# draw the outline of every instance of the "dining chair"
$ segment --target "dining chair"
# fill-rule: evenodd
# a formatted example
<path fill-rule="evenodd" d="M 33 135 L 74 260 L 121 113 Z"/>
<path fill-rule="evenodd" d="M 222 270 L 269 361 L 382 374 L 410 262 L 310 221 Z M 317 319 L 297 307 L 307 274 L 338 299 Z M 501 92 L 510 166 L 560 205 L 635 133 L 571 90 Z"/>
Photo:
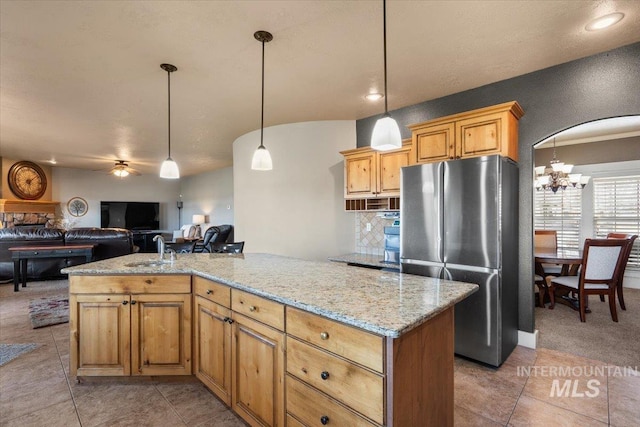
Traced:
<path fill-rule="evenodd" d="M 211 243 L 211 253 L 243 253 L 244 241 L 238 242 L 216 243 Z"/>
<path fill-rule="evenodd" d="M 638 237 L 638 235 L 627 234 L 621 233 L 607 233 L 607 239 L 624 239 L 628 240 L 628 244 L 626 250 L 621 273 L 620 272 L 620 277 L 616 287 L 619 302 L 622 310 L 626 310 L 623 293 L 623 285 L 624 275 L 629 258 L 635 241 Z M 604 297 L 602 294 L 600 297 L 601 301 L 604 301 Z"/>
<path fill-rule="evenodd" d="M 586 308 L 588 304 L 588 295 L 594 294 L 601 295 L 608 295 L 611 315 L 614 322 L 618 322 L 615 299 L 616 288 L 622 268 L 626 247 L 629 242 L 625 239 L 586 239 L 584 244 L 582 265 L 578 276 L 562 276 L 550 278 L 548 282 L 551 304 L 549 308 L 554 310 L 555 304 L 555 287 L 563 287 L 578 294 L 580 317 L 581 322 L 586 322 Z"/>
<path fill-rule="evenodd" d="M 214 226 L 207 229 L 203 237 L 202 241 L 194 241 L 191 248 L 190 252 L 195 253 L 210 252 L 209 245 L 212 240 L 215 240 L 215 238 L 219 232 L 218 227 Z"/>
<path fill-rule="evenodd" d="M 544 251 L 553 252 L 557 251 L 557 230 L 534 230 L 534 247 L 535 251 Z M 562 266 L 553 264 L 542 264 L 543 272 L 542 276 L 543 278 L 549 275 L 560 276 L 562 270 Z"/>

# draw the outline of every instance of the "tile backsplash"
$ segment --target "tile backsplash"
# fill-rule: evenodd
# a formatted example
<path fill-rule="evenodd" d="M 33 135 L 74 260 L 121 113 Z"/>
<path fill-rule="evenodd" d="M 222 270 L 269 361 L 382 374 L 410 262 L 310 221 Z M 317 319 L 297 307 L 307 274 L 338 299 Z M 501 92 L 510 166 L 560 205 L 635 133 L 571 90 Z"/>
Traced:
<path fill-rule="evenodd" d="M 384 256 L 384 227 L 392 225 L 394 220 L 389 218 L 385 218 L 377 216 L 376 212 L 357 212 L 355 215 L 355 251 L 359 253 L 374 255 Z M 371 224 L 371 230 L 367 231 L 367 224 Z"/>

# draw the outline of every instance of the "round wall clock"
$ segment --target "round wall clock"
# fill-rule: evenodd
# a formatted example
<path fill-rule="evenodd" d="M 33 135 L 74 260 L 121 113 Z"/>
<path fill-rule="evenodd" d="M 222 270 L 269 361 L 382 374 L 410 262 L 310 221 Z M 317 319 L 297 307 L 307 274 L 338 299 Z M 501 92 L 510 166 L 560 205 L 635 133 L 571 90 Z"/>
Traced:
<path fill-rule="evenodd" d="M 8 183 L 11 190 L 17 197 L 27 200 L 33 200 L 41 198 L 45 193 L 47 186 L 47 181 L 46 176 L 42 168 L 38 165 L 32 162 L 26 161 L 21 161 L 12 165 L 8 174 Z"/>
<path fill-rule="evenodd" d="M 88 205 L 85 199 L 78 197 L 73 197 L 68 201 L 67 205 L 67 209 L 70 214 L 75 217 L 79 217 L 83 216 L 87 213 L 88 209 Z"/>

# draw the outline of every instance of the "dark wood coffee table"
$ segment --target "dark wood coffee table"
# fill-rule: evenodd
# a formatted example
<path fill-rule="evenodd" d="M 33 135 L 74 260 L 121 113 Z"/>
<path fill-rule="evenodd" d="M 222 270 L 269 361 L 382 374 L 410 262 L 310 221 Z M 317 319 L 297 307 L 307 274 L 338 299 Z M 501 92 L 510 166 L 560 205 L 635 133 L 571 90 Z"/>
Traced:
<path fill-rule="evenodd" d="M 20 276 L 22 283 L 22 287 L 26 287 L 27 277 L 27 264 L 29 259 L 58 258 L 85 257 L 87 262 L 91 262 L 93 258 L 93 250 L 96 245 L 62 245 L 52 246 L 22 246 L 12 247 L 7 250 L 12 251 L 12 257 L 14 264 L 14 292 L 19 291 Z"/>

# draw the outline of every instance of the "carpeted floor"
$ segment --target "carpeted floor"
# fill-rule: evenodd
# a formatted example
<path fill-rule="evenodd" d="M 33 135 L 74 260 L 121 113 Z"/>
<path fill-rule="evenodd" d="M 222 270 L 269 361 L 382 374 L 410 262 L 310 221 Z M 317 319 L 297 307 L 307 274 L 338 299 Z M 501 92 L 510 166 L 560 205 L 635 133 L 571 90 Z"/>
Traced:
<path fill-rule="evenodd" d="M 59 295 L 57 296 L 37 299 L 29 301 L 29 315 L 33 329 L 57 324 L 69 322 L 69 300 L 68 295 Z"/>
<path fill-rule="evenodd" d="M 548 309 L 549 303 L 545 308 L 535 307 L 535 314 L 536 327 L 539 331 L 538 346 L 569 353 L 619 366 L 631 366 L 640 368 L 640 289 L 633 289 L 625 288 L 624 292 L 626 311 L 621 310 L 617 304 L 619 323 L 613 322 L 610 314 L 608 300 L 601 302 L 598 296 L 590 296 L 589 303 L 592 313 L 588 314 L 585 323 L 580 322 L 579 313 L 564 305 L 556 304 L 554 310 Z"/>
<path fill-rule="evenodd" d="M 23 354 L 25 354 L 37 348 L 40 345 L 36 343 L 28 343 L 24 344 L 0 344 L 0 367 Z"/>

